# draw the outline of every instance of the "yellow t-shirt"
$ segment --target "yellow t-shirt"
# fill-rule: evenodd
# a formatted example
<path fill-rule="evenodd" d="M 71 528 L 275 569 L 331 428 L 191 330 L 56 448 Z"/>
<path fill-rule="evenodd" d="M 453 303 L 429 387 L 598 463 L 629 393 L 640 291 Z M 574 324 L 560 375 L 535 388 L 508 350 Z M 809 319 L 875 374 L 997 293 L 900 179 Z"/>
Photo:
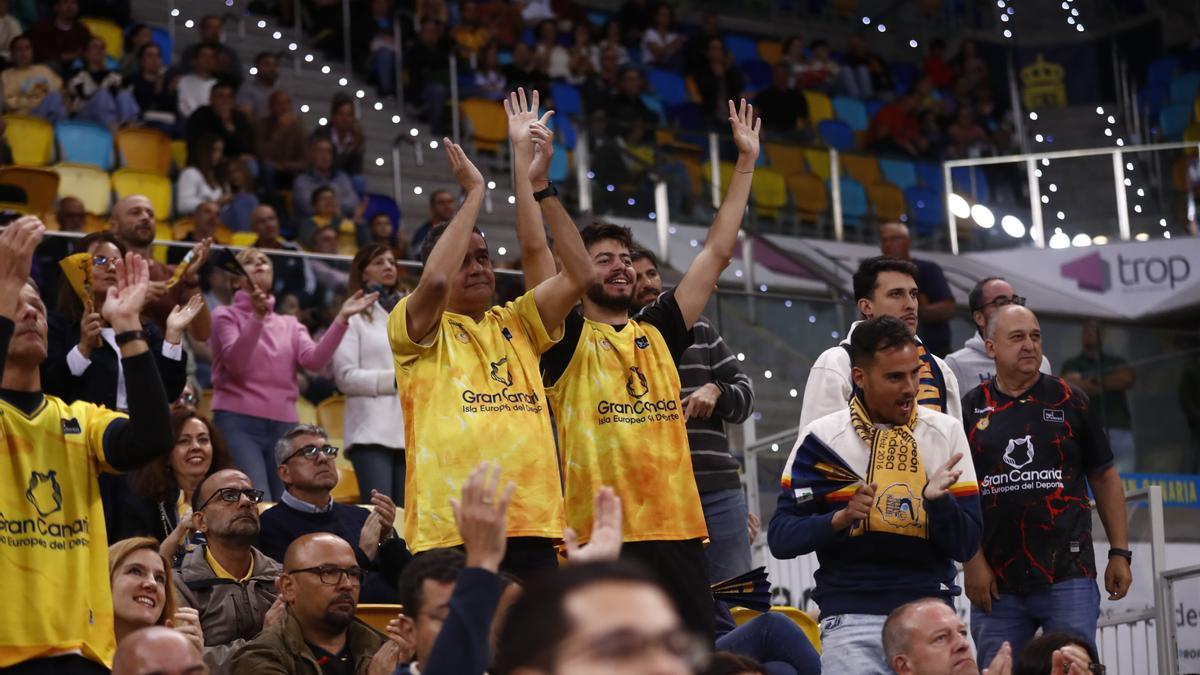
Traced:
<path fill-rule="evenodd" d="M 7 610 L 0 612 L 0 669 L 35 658 L 74 651 L 111 668 L 115 642 L 105 520 L 97 478 L 100 471 L 113 472 L 103 454 L 103 436 L 110 423 L 127 416 L 83 401 L 68 405 L 56 397 L 48 395 L 32 416 L 0 400 L 0 506 L 0 571 Z"/>
<path fill-rule="evenodd" d="M 689 335 L 672 296 L 667 295 L 641 316 L 646 320 L 631 320 L 621 329 L 574 315 L 568 319 L 568 341 L 583 322 L 569 362 L 547 391 L 556 417 L 568 525 L 586 541 L 592 530 L 594 496 L 602 485 L 612 486 L 622 501 L 624 541 L 679 541 L 708 536 L 694 474 L 679 394 L 681 387 L 674 354 L 663 334 Z M 565 343 L 543 361 L 564 357 Z M 691 344 L 689 337 L 686 344 L 677 346 L 678 353 Z"/>
<path fill-rule="evenodd" d="M 562 493 L 545 393 L 539 370 L 539 356 L 556 342 L 543 325 L 531 291 L 505 305 L 492 307 L 478 323 L 468 316 L 445 311 L 436 330 L 419 345 L 407 333 L 406 311 L 411 295 L 402 298 L 390 315 L 388 326 L 404 420 L 406 458 L 405 533 L 413 553 L 462 544 L 449 499 L 458 498 L 467 476 L 481 461 L 498 462 L 502 468 L 501 485 L 510 480 L 519 485 L 508 511 L 508 537 L 561 538 L 563 527 Z"/>

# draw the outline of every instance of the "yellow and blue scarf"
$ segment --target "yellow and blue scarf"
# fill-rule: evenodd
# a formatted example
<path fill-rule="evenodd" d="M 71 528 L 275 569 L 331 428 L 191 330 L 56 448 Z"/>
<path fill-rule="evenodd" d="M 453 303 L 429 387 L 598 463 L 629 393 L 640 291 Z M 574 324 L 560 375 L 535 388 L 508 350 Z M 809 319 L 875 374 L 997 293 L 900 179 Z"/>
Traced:
<path fill-rule="evenodd" d="M 851 536 L 858 536 L 867 532 L 882 532 L 928 539 L 928 524 L 923 492 L 928 481 L 917 446 L 913 428 L 917 419 L 917 406 L 913 406 L 910 419 L 903 425 L 880 427 L 873 423 L 860 396 L 855 394 L 850 401 L 851 423 L 856 433 L 869 447 L 869 460 L 866 482 L 876 484 L 875 500 L 867 520 L 856 524 L 851 530 Z"/>

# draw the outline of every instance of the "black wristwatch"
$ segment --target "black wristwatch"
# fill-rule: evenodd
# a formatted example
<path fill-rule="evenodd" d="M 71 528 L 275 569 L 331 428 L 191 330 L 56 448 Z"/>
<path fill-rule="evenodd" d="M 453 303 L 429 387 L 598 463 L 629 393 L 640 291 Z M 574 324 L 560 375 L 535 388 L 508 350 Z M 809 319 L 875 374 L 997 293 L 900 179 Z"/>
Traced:
<path fill-rule="evenodd" d="M 120 346 L 136 340 L 148 341 L 146 334 L 143 330 L 131 330 L 118 333 L 113 337 L 117 345 Z"/>
<path fill-rule="evenodd" d="M 553 182 L 548 182 L 547 187 L 534 193 L 533 196 L 536 202 L 539 202 L 546 198 L 553 196 L 558 196 L 558 192 L 556 187 Z"/>
<path fill-rule="evenodd" d="M 1132 551 L 1127 549 L 1117 548 L 1109 548 L 1108 555 L 1109 557 L 1118 556 L 1125 558 L 1130 564 L 1132 561 Z"/>

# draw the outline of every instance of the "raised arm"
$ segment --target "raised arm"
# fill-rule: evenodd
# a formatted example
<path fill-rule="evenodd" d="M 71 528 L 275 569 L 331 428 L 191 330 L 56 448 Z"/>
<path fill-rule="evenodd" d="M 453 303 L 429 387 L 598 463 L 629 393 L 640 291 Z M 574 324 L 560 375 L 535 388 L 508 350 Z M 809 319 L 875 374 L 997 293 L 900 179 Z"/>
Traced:
<path fill-rule="evenodd" d="M 753 106 L 742 99 L 736 110 L 732 100 L 728 102 L 733 139 L 738 149 L 738 158 L 724 199 L 710 228 L 703 248 L 694 260 L 676 288 L 675 297 L 687 327 L 691 328 L 702 312 L 714 289 L 719 276 L 731 260 L 749 197 L 753 173 L 759 152 L 759 130 L 762 119 L 755 119 Z"/>
<path fill-rule="evenodd" d="M 418 285 L 408 302 L 406 315 L 408 335 L 416 342 L 423 342 L 437 325 L 447 306 L 449 295 L 449 281 L 460 267 L 468 249 L 471 234 L 483 200 L 484 182 L 479 170 L 468 159 L 460 146 L 444 137 L 443 143 L 449 164 L 457 181 L 466 193 L 465 200 L 430 253 Z"/>
<path fill-rule="evenodd" d="M 556 274 L 554 261 L 546 239 L 542 215 L 533 196 L 534 190 L 530 181 L 530 165 L 534 156 L 534 145 L 530 130 L 531 123 L 539 122 L 544 126 L 554 113 L 549 111 L 539 118 L 540 93 L 535 89 L 528 104 L 524 89 L 520 88 L 503 101 L 508 118 L 508 130 L 513 152 L 514 184 L 516 203 L 516 228 L 520 249 L 522 269 L 526 287 L 533 288 Z"/>
<path fill-rule="evenodd" d="M 0 235 L 0 379 L 2 379 L 10 340 L 15 331 L 15 326 L 22 304 L 20 298 L 21 291 L 27 283 L 31 271 L 33 255 L 45 232 L 45 227 L 37 217 L 25 216 L 9 224 Z"/>

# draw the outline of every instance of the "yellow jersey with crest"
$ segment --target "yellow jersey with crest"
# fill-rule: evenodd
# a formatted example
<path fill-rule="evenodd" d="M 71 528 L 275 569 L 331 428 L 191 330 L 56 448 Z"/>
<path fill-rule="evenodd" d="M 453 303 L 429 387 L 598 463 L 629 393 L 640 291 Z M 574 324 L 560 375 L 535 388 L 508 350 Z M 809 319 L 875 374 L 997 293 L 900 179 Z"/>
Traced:
<path fill-rule="evenodd" d="M 567 321 L 567 337 L 542 364 L 553 384 L 547 389 L 556 420 L 568 524 L 586 541 L 592 530 L 594 497 L 602 485 L 612 486 L 622 501 L 624 541 L 678 541 L 707 537 L 707 531 L 693 470 L 681 402 L 677 358 L 692 341 L 672 294 L 667 294 L 636 319 L 619 328 L 574 314 Z M 566 362 L 566 367 L 547 365 L 553 358 Z M 574 338 L 573 352 L 565 342 Z M 664 333 L 672 336 L 670 347 Z"/>
<path fill-rule="evenodd" d="M 518 486 L 508 510 L 508 537 L 561 538 L 563 527 L 562 493 L 546 397 L 539 370 L 539 356 L 556 342 L 543 325 L 531 291 L 512 302 L 489 309 L 480 321 L 447 310 L 425 342 L 418 343 L 408 334 L 406 314 L 411 295 L 401 299 L 390 315 L 388 327 L 404 421 L 406 457 L 405 536 L 413 553 L 462 544 L 449 499 L 459 499 L 464 481 L 481 461 L 498 462 L 502 468 L 501 485 L 513 480 Z"/>
<path fill-rule="evenodd" d="M 110 424 L 127 416 L 81 400 L 70 405 L 53 396 L 47 396 L 31 415 L 0 399 L 0 501 L 0 576 L 3 580 L 5 611 L 0 612 L 0 669 L 38 658 L 74 652 L 110 668 L 116 648 L 110 580 L 108 574 L 108 539 L 97 477 L 100 471 L 114 472 L 104 456 L 103 437 Z"/>

